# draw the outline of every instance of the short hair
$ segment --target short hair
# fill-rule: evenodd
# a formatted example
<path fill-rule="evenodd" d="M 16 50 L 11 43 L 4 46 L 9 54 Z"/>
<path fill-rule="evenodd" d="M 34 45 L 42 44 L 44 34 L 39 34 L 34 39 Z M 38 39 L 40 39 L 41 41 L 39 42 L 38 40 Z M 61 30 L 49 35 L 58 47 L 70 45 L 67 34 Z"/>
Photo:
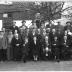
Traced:
<path fill-rule="evenodd" d="M 66 21 L 66 25 L 68 23 L 72 23 L 69 21 L 67 23 Z"/>
<path fill-rule="evenodd" d="M 24 20 L 23 19 L 22 23 L 26 22 L 25 23 L 27 22 Z"/>

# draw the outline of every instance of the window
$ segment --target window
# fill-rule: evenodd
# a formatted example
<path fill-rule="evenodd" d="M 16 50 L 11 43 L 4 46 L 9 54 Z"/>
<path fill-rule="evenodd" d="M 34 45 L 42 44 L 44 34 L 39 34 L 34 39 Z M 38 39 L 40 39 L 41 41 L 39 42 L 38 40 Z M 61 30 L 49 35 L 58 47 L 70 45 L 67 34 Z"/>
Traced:
<path fill-rule="evenodd" d="M 8 17 L 8 14 L 3 14 L 3 17 L 6 18 Z"/>

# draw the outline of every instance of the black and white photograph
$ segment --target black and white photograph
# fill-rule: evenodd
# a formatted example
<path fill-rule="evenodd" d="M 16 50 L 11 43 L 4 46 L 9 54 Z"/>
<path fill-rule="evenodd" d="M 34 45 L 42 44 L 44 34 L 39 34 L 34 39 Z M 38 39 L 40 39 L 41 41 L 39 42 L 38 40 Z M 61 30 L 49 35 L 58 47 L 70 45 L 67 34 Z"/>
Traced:
<path fill-rule="evenodd" d="M 72 71 L 72 1 L 70 0 L 66 1 L 58 0 L 53 1 L 49 0 L 48 1 L 42 0 L 43 1 L 39 0 L 30 1 L 22 0 L 0 0 L 0 71 Z"/>

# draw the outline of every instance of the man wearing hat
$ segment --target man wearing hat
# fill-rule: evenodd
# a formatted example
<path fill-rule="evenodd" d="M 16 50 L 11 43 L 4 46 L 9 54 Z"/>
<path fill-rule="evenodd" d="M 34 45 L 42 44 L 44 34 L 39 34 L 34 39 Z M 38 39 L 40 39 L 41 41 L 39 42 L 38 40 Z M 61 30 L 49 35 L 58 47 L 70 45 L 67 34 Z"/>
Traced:
<path fill-rule="evenodd" d="M 22 22 L 22 26 L 18 27 L 20 28 L 24 28 L 22 27 L 25 26 L 26 21 L 24 19 Z"/>
<path fill-rule="evenodd" d="M 25 24 L 26 22 L 24 19 L 22 22 L 22 26 L 19 27 L 20 29 L 22 39 L 25 40 L 25 37 L 27 32 L 27 28 Z"/>
<path fill-rule="evenodd" d="M 63 25 L 62 27 L 61 22 L 57 22 L 56 29 L 62 31 L 63 29 Z"/>
<path fill-rule="evenodd" d="M 71 31 L 71 22 L 69 21 L 67 22 L 66 23 L 66 27 L 65 25 L 64 30 L 70 29 Z"/>

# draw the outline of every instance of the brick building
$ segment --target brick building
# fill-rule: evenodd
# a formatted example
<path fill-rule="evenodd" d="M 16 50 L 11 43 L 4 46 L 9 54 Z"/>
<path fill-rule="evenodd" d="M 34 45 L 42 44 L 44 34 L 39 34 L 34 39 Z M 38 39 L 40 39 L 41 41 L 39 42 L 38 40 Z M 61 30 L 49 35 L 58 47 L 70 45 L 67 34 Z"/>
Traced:
<path fill-rule="evenodd" d="M 3 27 L 8 28 L 10 28 L 8 27 L 12 25 L 12 21 L 15 20 L 33 20 L 35 16 L 35 15 L 34 11 L 31 11 L 30 8 L 31 5 L 30 4 L 34 3 L 32 2 L 13 2 L 12 4 L 8 5 L 0 4 L 0 20 L 4 21 L 3 22 Z"/>

